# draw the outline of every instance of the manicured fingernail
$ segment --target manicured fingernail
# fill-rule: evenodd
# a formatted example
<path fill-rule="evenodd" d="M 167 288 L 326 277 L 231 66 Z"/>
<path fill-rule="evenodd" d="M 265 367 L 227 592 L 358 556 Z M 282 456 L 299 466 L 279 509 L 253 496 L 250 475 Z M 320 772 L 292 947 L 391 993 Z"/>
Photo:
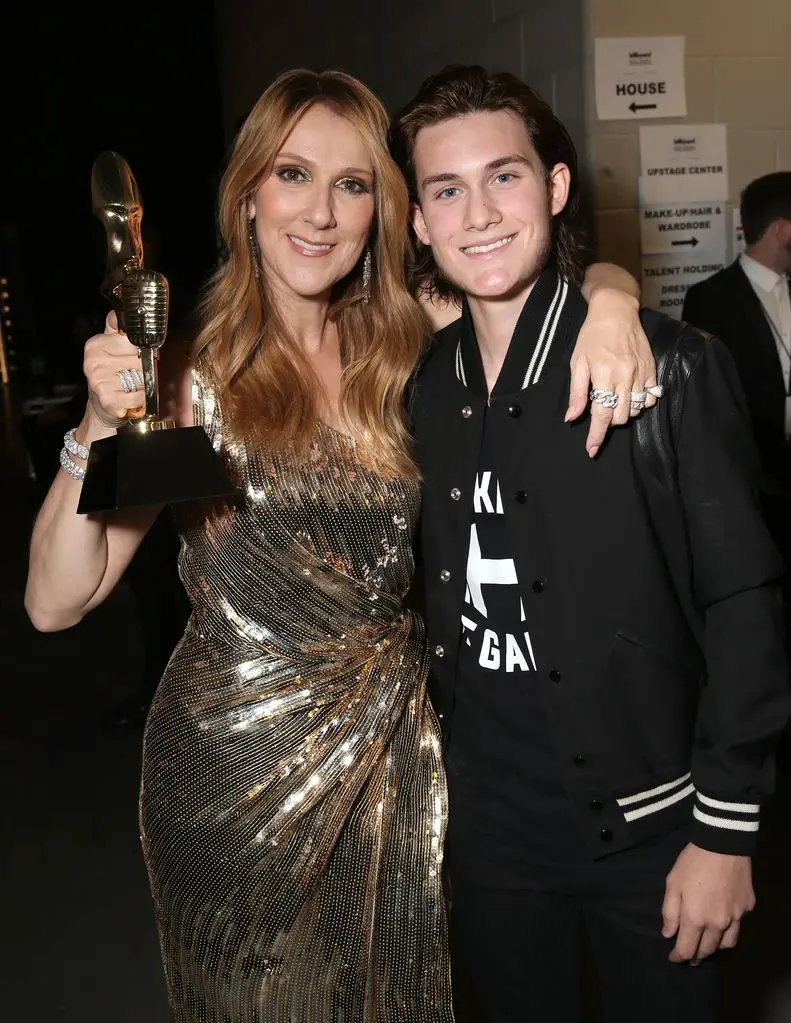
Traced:
<path fill-rule="evenodd" d="M 599 450 L 599 445 L 594 445 L 596 446 L 591 447 L 588 451 L 590 458 L 594 458 Z"/>

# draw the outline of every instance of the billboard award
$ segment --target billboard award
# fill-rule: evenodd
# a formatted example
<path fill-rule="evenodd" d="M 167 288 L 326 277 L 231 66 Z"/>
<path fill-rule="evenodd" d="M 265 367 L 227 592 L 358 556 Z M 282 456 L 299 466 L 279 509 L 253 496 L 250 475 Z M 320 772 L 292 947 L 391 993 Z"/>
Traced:
<path fill-rule="evenodd" d="M 115 435 L 92 443 L 77 512 L 82 514 L 117 509 L 173 503 L 232 494 L 234 489 L 219 458 L 202 427 L 176 427 L 171 418 L 159 416 L 158 356 L 167 334 L 169 295 L 168 282 L 160 272 L 144 267 L 141 231 L 143 209 L 137 185 L 128 164 L 119 154 L 108 151 L 97 156 L 92 172 L 91 187 L 93 211 L 104 227 L 107 244 L 106 274 L 101 289 L 117 313 L 119 330 L 136 346 L 144 382 L 145 405 L 130 411 Z"/>

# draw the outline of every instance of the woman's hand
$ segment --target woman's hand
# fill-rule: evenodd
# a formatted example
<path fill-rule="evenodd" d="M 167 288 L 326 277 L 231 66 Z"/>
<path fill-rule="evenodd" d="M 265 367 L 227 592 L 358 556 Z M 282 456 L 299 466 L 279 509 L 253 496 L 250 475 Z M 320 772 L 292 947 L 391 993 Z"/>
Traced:
<path fill-rule="evenodd" d="M 112 310 L 107 317 L 104 332 L 90 338 L 85 344 L 83 367 L 89 390 L 89 410 L 91 415 L 103 428 L 114 429 L 130 418 L 129 410 L 144 409 L 145 403 L 144 383 L 141 364 L 137 350 L 123 333 L 118 332 L 116 314 Z M 129 386 L 134 386 L 134 390 L 124 390 L 123 381 Z"/>
<path fill-rule="evenodd" d="M 655 360 L 639 319 L 639 300 L 631 294 L 615 288 L 599 287 L 590 294 L 588 315 L 580 333 L 571 360 L 571 384 L 569 405 L 565 420 L 569 422 L 579 418 L 588 407 L 591 388 L 613 391 L 617 397 L 615 408 L 607 408 L 598 403 L 591 403 L 591 423 L 585 448 L 591 458 L 596 455 L 610 426 L 625 424 L 631 414 L 636 415 L 639 411 L 630 407 L 630 393 L 646 391 L 657 384 Z M 645 398 L 645 407 L 652 407 L 658 399 L 648 392 Z"/>

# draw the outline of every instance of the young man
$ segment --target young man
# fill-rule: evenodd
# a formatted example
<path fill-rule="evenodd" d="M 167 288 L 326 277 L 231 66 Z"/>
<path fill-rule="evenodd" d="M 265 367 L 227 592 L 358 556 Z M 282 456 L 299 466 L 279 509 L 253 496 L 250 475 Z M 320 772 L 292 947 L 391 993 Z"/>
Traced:
<path fill-rule="evenodd" d="M 721 344 L 658 314 L 644 312 L 643 322 L 671 390 L 656 407 L 612 434 L 593 460 L 585 455 L 575 426 L 562 423 L 570 354 L 587 309 L 578 288 L 577 171 L 573 143 L 546 103 L 515 77 L 456 66 L 430 79 L 393 124 L 391 143 L 412 190 L 421 279 L 440 297 L 462 296 L 462 318 L 440 332 L 417 380 L 413 399 L 416 442 L 425 482 L 422 539 L 434 698 L 445 731 L 450 799 L 448 849 L 460 1016 L 481 1023 L 576 1023 L 581 1017 L 578 970 L 579 933 L 583 919 L 593 946 L 609 1023 L 705 1022 L 712 1011 L 717 950 L 735 945 L 741 917 L 754 906 L 750 856 L 773 778 L 772 749 L 789 713 L 781 613 L 781 561 L 765 529 L 753 492 L 754 453 L 732 364 Z M 596 390 L 592 402 L 612 406 L 619 396 Z M 638 410 L 647 396 L 633 392 Z"/>

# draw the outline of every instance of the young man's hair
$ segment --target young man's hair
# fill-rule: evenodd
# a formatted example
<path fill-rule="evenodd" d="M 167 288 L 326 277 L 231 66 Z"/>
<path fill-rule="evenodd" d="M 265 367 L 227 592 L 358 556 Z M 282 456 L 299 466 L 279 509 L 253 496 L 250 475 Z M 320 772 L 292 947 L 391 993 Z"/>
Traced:
<path fill-rule="evenodd" d="M 450 65 L 424 81 L 415 98 L 398 113 L 391 123 L 389 138 L 391 153 L 405 176 L 412 201 L 419 203 L 414 161 L 416 139 L 421 129 L 461 116 L 482 112 L 509 111 L 521 120 L 545 170 L 547 186 L 551 169 L 559 163 L 568 165 L 571 177 L 568 200 L 563 210 L 552 218 L 551 253 L 561 273 L 569 279 L 578 282 L 582 276 L 582 232 L 579 220 L 580 201 L 576 149 L 568 131 L 537 92 L 517 77 L 506 72 L 490 74 L 481 66 Z M 459 300 L 458 290 L 440 273 L 429 246 L 423 246 L 411 230 L 414 253 L 411 284 L 416 294 L 427 293 L 431 298 Z"/>
<path fill-rule="evenodd" d="M 791 171 L 782 171 L 763 176 L 751 182 L 742 192 L 740 206 L 740 213 L 745 242 L 748 246 L 759 242 L 771 224 L 780 219 L 791 220 Z"/>

